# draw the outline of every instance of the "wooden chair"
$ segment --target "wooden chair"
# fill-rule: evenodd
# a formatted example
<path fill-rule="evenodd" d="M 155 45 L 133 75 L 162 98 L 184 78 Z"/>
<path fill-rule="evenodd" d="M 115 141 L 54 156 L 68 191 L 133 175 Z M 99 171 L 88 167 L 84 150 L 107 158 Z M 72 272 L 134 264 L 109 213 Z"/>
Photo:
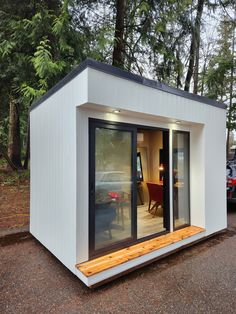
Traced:
<path fill-rule="evenodd" d="M 158 207 L 158 206 L 163 205 L 163 186 L 155 183 L 148 183 L 147 181 L 147 185 L 149 194 L 149 204 L 148 211 L 154 215 L 156 215 Z M 151 203 L 154 202 L 154 204 Z M 152 211 L 155 210 L 154 212 Z"/>

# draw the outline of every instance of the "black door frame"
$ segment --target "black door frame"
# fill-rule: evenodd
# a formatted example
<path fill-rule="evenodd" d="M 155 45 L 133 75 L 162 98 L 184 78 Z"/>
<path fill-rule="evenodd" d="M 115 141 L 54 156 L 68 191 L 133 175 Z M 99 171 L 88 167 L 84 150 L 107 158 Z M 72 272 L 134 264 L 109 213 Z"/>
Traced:
<path fill-rule="evenodd" d="M 137 228 L 136 223 L 137 219 L 135 211 L 136 203 L 136 189 L 134 188 L 136 185 L 136 171 L 134 166 L 136 158 L 136 152 L 135 137 L 137 137 L 136 133 L 136 129 L 132 126 L 125 124 L 89 118 L 89 257 L 93 257 L 102 255 L 105 253 L 111 252 L 123 247 L 126 245 L 133 244 L 135 239 L 137 236 L 136 232 Z M 95 210 L 94 206 L 95 202 L 95 135 L 95 129 L 100 126 L 101 128 L 117 130 L 131 132 L 132 139 L 131 158 L 132 183 L 131 194 L 131 235 L 130 239 L 122 240 L 105 248 L 95 250 Z"/>
<path fill-rule="evenodd" d="M 169 170 L 169 129 L 167 129 L 149 126 L 103 120 L 93 118 L 89 118 L 89 196 L 89 238 L 89 259 L 97 257 L 137 243 L 143 242 L 143 241 L 157 237 L 170 231 L 170 206 L 169 201 L 170 197 L 169 188 L 169 179 L 170 175 Z M 132 179 L 131 212 L 131 238 L 123 240 L 104 248 L 95 250 L 95 210 L 94 206 L 95 202 L 95 131 L 96 127 L 131 132 L 132 136 L 132 155 L 131 159 L 132 175 Z M 148 130 L 156 130 L 163 131 L 163 143 L 164 165 L 165 169 L 163 181 L 164 193 L 164 199 L 165 209 L 163 217 L 164 219 L 164 224 L 166 231 L 157 233 L 138 239 L 137 238 L 137 163 L 137 129 Z"/>
<path fill-rule="evenodd" d="M 188 186 L 187 186 L 189 198 L 188 199 L 188 207 L 189 223 L 186 223 L 181 225 L 177 227 L 175 225 L 175 217 L 174 198 L 174 183 L 175 185 L 174 178 L 174 174 L 172 173 L 172 185 L 173 193 L 172 197 L 173 207 L 173 229 L 174 231 L 187 227 L 191 225 L 191 213 L 190 190 L 190 147 L 190 133 L 189 131 L 177 130 L 172 130 L 172 171 L 173 173 L 174 167 L 174 160 L 173 155 L 174 151 L 173 146 L 174 148 L 174 135 L 177 134 L 186 134 L 188 137 L 187 141 L 188 143 L 187 151 L 188 155 L 188 164 L 184 166 L 186 167 L 187 165 L 188 171 Z"/>

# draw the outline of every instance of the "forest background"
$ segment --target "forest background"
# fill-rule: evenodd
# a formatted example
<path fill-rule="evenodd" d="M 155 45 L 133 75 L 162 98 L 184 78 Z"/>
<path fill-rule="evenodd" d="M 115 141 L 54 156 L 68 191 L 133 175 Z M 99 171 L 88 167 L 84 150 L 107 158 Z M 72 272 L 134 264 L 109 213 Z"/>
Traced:
<path fill-rule="evenodd" d="M 236 125 L 236 59 L 235 50 L 236 2 L 232 0 L 121 0 L 43 0 L 37 1 L 16 0 L 12 1 L 0 0 L 0 155 L 10 169 L 21 171 L 29 168 L 29 139 L 30 135 L 29 122 L 29 109 L 32 103 L 38 99 L 78 64 L 89 57 L 146 77 L 151 78 L 183 90 L 211 98 L 227 104 L 227 112 L 226 153 L 228 157 Z"/>

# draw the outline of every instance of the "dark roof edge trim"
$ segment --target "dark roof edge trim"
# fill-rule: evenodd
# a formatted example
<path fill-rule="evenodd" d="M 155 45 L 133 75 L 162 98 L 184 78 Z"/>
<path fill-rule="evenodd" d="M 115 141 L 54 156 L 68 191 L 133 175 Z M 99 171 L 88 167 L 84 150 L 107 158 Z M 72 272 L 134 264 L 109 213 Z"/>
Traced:
<path fill-rule="evenodd" d="M 226 109 L 227 106 L 223 103 L 210 99 L 206 97 L 190 93 L 164 84 L 157 81 L 151 80 L 115 67 L 92 59 L 87 59 L 80 64 L 80 65 L 76 67 L 60 81 L 55 85 L 38 100 L 31 105 L 30 110 L 31 111 L 37 107 L 43 102 L 72 80 L 85 69 L 89 67 L 102 72 L 122 78 L 135 82 L 142 85 L 160 90 L 169 93 L 192 100 L 207 104 L 216 107 L 223 109 Z"/>

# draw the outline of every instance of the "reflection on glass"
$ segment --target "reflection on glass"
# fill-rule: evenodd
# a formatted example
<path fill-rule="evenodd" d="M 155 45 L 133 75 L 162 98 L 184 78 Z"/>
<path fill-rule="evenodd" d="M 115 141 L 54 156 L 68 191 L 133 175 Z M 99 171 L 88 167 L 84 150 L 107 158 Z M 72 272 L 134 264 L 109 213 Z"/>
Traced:
<path fill-rule="evenodd" d="M 131 194 L 132 182 L 131 159 L 132 155 L 131 148 L 132 135 L 131 132 L 102 128 L 97 127 L 95 135 L 95 249 L 103 248 L 129 238 L 131 238 Z"/>
<path fill-rule="evenodd" d="M 143 181 L 143 176 L 142 165 L 141 154 L 139 151 L 137 154 L 137 181 Z"/>
<path fill-rule="evenodd" d="M 173 185 L 174 183 L 173 189 L 174 203 L 173 201 L 174 217 L 174 228 L 178 228 L 182 226 L 190 224 L 190 218 L 189 195 L 189 133 L 177 131 L 173 132 Z"/>

